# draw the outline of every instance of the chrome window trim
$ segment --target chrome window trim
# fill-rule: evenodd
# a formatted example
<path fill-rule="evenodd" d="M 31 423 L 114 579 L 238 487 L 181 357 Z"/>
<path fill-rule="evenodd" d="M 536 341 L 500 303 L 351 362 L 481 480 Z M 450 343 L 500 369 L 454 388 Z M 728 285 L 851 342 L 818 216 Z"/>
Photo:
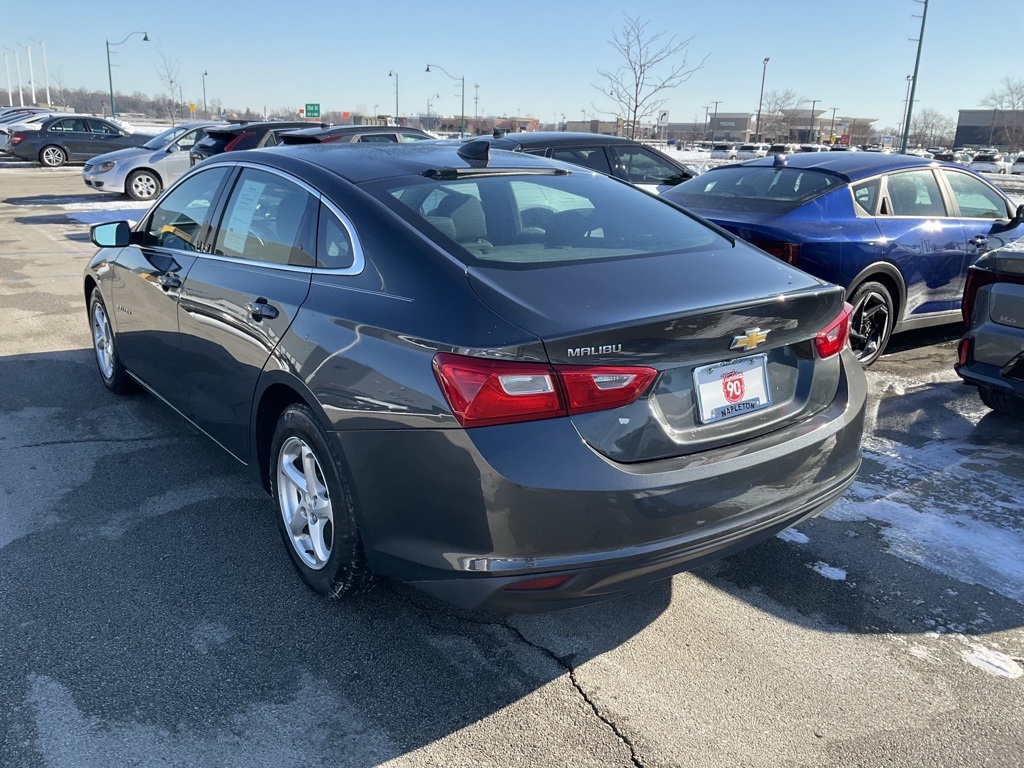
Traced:
<path fill-rule="evenodd" d="M 334 203 L 321 194 L 320 199 L 321 204 L 325 207 L 334 215 L 345 230 L 352 244 L 353 252 L 353 262 L 349 267 L 333 269 L 319 266 L 313 268 L 313 274 L 353 276 L 361 274 L 365 267 L 365 256 L 360 242 L 355 235 L 355 227 L 351 221 Z M 319 223 L 318 221 L 317 234 L 317 248 L 319 248 Z M 319 262 L 319 252 L 316 258 Z"/>

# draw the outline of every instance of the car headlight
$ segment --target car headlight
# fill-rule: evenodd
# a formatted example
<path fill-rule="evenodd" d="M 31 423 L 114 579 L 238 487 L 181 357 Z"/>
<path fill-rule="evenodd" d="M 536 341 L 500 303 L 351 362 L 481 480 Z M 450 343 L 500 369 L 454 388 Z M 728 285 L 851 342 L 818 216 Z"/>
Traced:
<path fill-rule="evenodd" d="M 97 165 L 92 168 L 93 172 L 100 173 L 107 172 L 111 170 L 116 166 L 116 162 L 112 161 L 107 161 Z"/>

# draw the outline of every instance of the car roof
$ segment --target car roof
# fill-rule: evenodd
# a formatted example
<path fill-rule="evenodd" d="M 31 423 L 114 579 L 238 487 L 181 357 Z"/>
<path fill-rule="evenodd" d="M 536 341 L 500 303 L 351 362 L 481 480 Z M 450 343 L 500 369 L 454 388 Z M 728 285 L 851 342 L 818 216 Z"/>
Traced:
<path fill-rule="evenodd" d="M 207 167 L 215 164 L 254 161 L 298 174 L 312 166 L 324 169 L 355 184 L 379 179 L 403 176 L 423 175 L 430 171 L 436 171 L 496 168 L 524 169 L 537 168 L 556 168 L 586 173 L 591 171 L 534 155 L 498 149 L 492 150 L 488 161 L 466 159 L 460 152 L 467 145 L 451 142 L 415 142 L 411 143 L 303 144 L 224 153 L 202 164 Z"/>
<path fill-rule="evenodd" d="M 787 155 L 785 161 L 787 167 L 801 169 L 813 169 L 831 173 L 849 182 L 887 172 L 911 168 L 920 168 L 941 165 L 952 167 L 959 167 L 925 158 L 905 155 L 863 152 L 852 152 L 820 153 L 811 152 Z M 743 166 L 771 167 L 777 164 L 776 157 L 768 157 L 744 162 Z"/>
<path fill-rule="evenodd" d="M 325 128 L 329 125 L 325 123 L 311 123 L 304 121 L 245 121 L 227 124 L 218 130 L 225 133 L 240 133 L 248 130 L 278 127 L 301 128 Z"/>
<path fill-rule="evenodd" d="M 625 137 L 583 132 L 566 132 L 549 131 L 539 132 L 507 133 L 500 137 L 488 136 L 470 137 L 462 141 L 484 140 L 504 148 L 527 147 L 551 147 L 589 145 L 637 145 L 642 143 Z"/>

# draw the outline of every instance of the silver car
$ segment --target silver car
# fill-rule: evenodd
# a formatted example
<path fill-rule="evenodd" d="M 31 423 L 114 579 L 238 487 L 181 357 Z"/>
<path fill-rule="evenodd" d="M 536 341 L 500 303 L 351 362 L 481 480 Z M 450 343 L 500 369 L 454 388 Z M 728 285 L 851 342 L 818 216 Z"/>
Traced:
<path fill-rule="evenodd" d="M 163 132 L 141 146 L 122 149 L 97 156 L 89 160 L 83 168 L 83 180 L 86 185 L 98 191 L 124 194 L 136 200 L 151 200 L 157 197 L 161 191 L 186 173 L 190 169 L 189 149 L 205 135 L 205 128 L 223 123 L 207 121 L 182 124 Z"/>

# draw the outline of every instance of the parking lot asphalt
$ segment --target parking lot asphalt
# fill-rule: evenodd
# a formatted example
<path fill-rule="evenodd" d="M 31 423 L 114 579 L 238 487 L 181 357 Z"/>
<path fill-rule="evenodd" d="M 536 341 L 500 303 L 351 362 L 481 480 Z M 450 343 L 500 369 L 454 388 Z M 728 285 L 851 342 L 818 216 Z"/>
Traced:
<path fill-rule="evenodd" d="M 848 494 L 826 515 L 755 548 L 621 599 L 556 614 L 522 617 L 462 612 L 400 585 L 381 582 L 371 594 L 332 604 L 307 591 L 293 572 L 275 526 L 272 501 L 236 462 L 150 396 L 115 397 L 104 389 L 95 370 L 81 288 L 81 272 L 91 252 L 87 222 L 140 215 L 140 205 L 86 190 L 76 168 L 51 170 L 0 161 L 0 526 L 0 766 L 354 766 L 1019 766 L 1024 752 L 1024 471 L 1024 424 L 990 413 L 952 371 L 958 327 L 903 335 L 870 371 L 871 401 L 863 470 Z"/>

